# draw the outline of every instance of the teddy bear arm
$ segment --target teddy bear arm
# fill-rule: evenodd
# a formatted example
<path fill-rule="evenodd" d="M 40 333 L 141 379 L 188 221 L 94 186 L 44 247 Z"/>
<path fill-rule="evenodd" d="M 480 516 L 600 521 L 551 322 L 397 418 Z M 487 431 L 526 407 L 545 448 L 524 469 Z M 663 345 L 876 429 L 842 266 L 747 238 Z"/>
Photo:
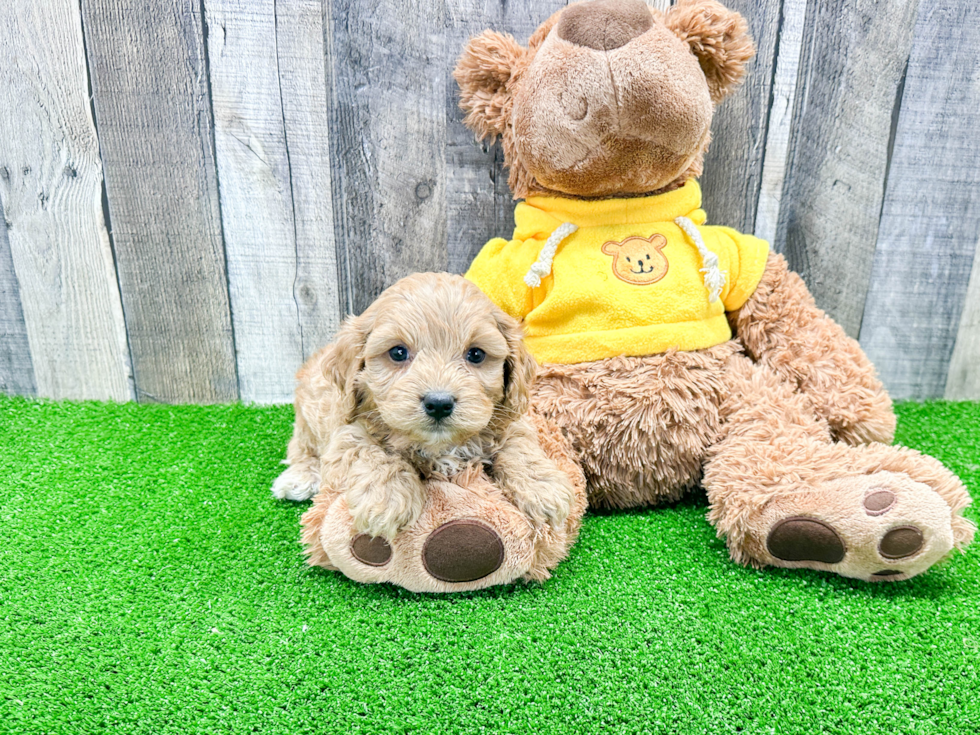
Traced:
<path fill-rule="evenodd" d="M 729 314 L 731 326 L 752 359 L 768 367 L 811 401 L 817 416 L 828 423 L 835 439 L 850 444 L 877 442 L 891 443 L 894 435 L 895 419 L 891 401 L 877 376 L 873 366 L 856 341 L 848 336 L 841 327 L 817 307 L 803 280 L 789 269 L 783 255 L 770 254 L 763 277 L 757 289 L 744 305 Z"/>

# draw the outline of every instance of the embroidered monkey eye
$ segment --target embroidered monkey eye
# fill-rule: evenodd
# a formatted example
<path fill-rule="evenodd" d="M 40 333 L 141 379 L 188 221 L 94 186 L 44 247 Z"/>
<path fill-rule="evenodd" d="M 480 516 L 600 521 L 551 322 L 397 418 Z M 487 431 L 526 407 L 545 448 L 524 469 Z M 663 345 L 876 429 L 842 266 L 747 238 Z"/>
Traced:
<path fill-rule="evenodd" d="M 466 360 L 473 364 L 480 364 L 485 360 L 486 354 L 481 348 L 473 347 L 466 352 Z"/>
<path fill-rule="evenodd" d="M 391 348 L 388 352 L 390 359 L 395 362 L 403 362 L 408 359 L 409 353 L 408 348 L 402 345 L 398 345 Z"/>
<path fill-rule="evenodd" d="M 626 261 L 629 263 L 631 263 L 631 259 L 628 257 L 627 256 Z"/>

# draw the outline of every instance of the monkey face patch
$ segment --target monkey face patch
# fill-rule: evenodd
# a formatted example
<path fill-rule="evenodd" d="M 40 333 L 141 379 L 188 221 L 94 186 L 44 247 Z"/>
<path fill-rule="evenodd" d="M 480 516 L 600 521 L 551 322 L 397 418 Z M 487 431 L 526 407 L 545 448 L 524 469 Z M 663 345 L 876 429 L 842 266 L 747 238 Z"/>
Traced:
<path fill-rule="evenodd" d="M 667 244 L 666 238 L 661 234 L 655 234 L 648 238 L 642 238 L 637 236 L 629 237 L 621 242 L 609 241 L 602 245 L 601 251 L 605 254 L 613 256 L 612 267 L 614 275 L 624 282 L 635 285 L 648 285 L 658 282 L 668 273 L 669 263 L 662 250 Z"/>

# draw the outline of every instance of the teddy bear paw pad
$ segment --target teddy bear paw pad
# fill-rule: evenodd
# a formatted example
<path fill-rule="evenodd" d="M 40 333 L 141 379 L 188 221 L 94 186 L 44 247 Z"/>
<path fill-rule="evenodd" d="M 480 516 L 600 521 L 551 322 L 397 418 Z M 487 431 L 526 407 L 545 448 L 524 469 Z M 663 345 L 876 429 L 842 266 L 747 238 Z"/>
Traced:
<path fill-rule="evenodd" d="M 813 568 L 870 581 L 895 581 L 907 579 L 926 570 L 952 549 L 951 512 L 944 500 L 930 487 L 900 473 L 878 472 L 870 475 L 847 477 L 828 482 L 818 490 L 785 496 L 773 504 L 769 512 L 769 530 L 765 538 L 765 549 L 777 566 Z"/>
<path fill-rule="evenodd" d="M 840 537 L 830 525 L 814 518 L 798 517 L 791 517 L 778 522 L 770 532 L 767 541 L 768 550 L 774 557 L 787 561 L 817 561 L 830 564 L 839 562 L 844 558 L 845 549 Z"/>
<path fill-rule="evenodd" d="M 372 537 L 367 534 L 363 533 L 356 536 L 352 541 L 350 546 L 351 554 L 359 561 L 370 566 L 384 566 L 391 559 L 392 551 L 390 544 L 383 537 Z"/>
<path fill-rule="evenodd" d="M 504 560 L 504 543 L 494 530 L 480 522 L 472 520 L 454 520 L 439 526 L 427 538 L 422 551 L 422 561 L 427 572 L 436 579 L 448 582 L 472 582 L 488 576 L 500 568 Z"/>

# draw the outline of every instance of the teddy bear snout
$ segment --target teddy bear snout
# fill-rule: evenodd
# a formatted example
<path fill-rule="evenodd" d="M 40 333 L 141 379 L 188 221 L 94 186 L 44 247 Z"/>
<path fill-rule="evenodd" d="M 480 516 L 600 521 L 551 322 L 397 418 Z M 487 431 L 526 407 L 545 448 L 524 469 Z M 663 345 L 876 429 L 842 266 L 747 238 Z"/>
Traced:
<path fill-rule="evenodd" d="M 602 51 L 607 51 L 622 47 L 651 28 L 653 22 L 650 10 L 642 0 L 590 0 L 568 7 L 561 15 L 556 30 L 559 37 L 571 43 Z"/>

